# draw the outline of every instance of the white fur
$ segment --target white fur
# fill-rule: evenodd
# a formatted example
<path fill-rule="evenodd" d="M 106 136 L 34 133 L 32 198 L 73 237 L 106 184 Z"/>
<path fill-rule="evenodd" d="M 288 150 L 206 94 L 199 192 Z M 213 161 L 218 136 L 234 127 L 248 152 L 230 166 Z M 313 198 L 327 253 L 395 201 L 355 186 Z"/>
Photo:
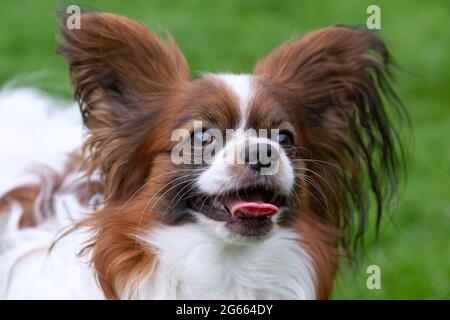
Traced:
<path fill-rule="evenodd" d="M 34 165 L 41 163 L 55 167 L 61 166 L 64 162 L 65 154 L 72 151 L 80 146 L 83 134 L 80 114 L 75 105 L 60 101 L 50 98 L 41 92 L 34 89 L 23 88 L 12 90 L 4 89 L 0 91 L 0 145 L 2 152 L 0 159 L 0 194 L 19 183 L 24 182 L 31 177 L 20 174 Z"/>
<path fill-rule="evenodd" d="M 277 142 L 271 140 L 269 134 L 266 137 L 249 135 L 249 133 L 245 128 L 249 114 L 249 105 L 257 87 L 253 76 L 249 75 L 241 75 L 223 74 L 216 77 L 225 84 L 239 100 L 240 116 L 241 120 L 237 129 L 231 137 L 227 137 L 226 145 L 219 151 L 208 169 L 200 175 L 197 185 L 202 192 L 212 195 L 216 194 L 224 190 L 231 189 L 238 181 L 240 175 L 238 171 L 233 169 L 233 167 L 243 163 L 239 158 L 242 150 L 245 146 L 246 140 L 255 143 L 267 143 L 273 146 L 278 152 L 280 156 L 275 162 L 269 173 L 274 175 L 279 181 L 285 193 L 289 193 L 294 183 L 295 178 L 294 171 L 289 159 L 284 151 Z"/>
<path fill-rule="evenodd" d="M 248 117 L 248 107 L 251 100 L 253 96 L 255 88 L 254 76 L 247 74 L 220 74 L 216 76 L 220 81 L 224 82 L 229 89 L 238 97 L 239 101 L 239 106 L 241 114 L 241 122 L 239 126 L 240 130 L 244 128 L 246 121 Z"/>
<path fill-rule="evenodd" d="M 140 298 L 199 299 L 315 299 L 314 274 L 310 258 L 306 252 L 298 243 L 298 236 L 293 232 L 285 229 L 277 228 L 271 237 L 264 241 L 256 243 L 232 244 L 222 240 L 214 231 L 214 224 L 224 224 L 206 219 L 194 224 L 187 224 L 182 227 L 165 227 L 155 230 L 141 240 L 149 244 L 158 252 L 158 262 L 151 278 L 147 279 L 141 286 L 138 294 Z"/>
<path fill-rule="evenodd" d="M 310 257 L 298 242 L 298 236 L 290 230 L 275 228 L 271 237 L 261 243 L 230 243 L 220 238 L 222 223 L 203 218 L 196 223 L 159 228 L 138 239 L 151 246 L 157 253 L 155 270 L 140 284 L 137 298 L 154 299 L 180 298 L 245 299 L 270 298 L 276 299 L 289 298 L 310 299 L 315 298 L 315 279 Z M 38 227 L 19 230 L 18 225 L 22 209 L 15 203 L 9 213 L 0 213 L 0 299 L 20 298 L 25 299 L 102 299 L 103 295 L 95 279 L 94 271 L 89 265 L 89 255 L 83 260 L 76 255 L 91 235 L 80 229 L 65 237 L 49 252 L 49 248 L 57 236 L 76 220 L 91 212 L 89 208 L 82 208 L 67 190 L 55 195 L 55 216 L 42 221 Z M 35 90 L 22 89 L 8 92 L 0 92 L 0 148 L 5 151 L 0 159 L 0 192 L 5 191 L 21 182 L 27 181 L 18 174 L 24 166 L 32 162 L 43 162 L 61 168 L 64 153 L 78 147 L 82 140 L 82 131 L 77 108 L 73 105 L 66 109 Z M 66 179 L 65 184 L 74 185 L 80 181 L 76 174 Z M 41 200 L 45 201 L 49 196 L 44 189 Z M 129 297 L 125 291 L 122 297 Z"/>
<path fill-rule="evenodd" d="M 45 178 L 38 202 L 47 203 L 50 197 L 54 198 L 55 217 L 43 219 L 44 214 L 36 207 L 34 214 L 40 224 L 38 228 L 17 229 L 23 208 L 14 203 L 9 213 L 0 212 L 0 298 L 48 299 L 101 298 L 102 296 L 95 282 L 91 269 L 76 257 L 83 241 L 89 237 L 81 232 L 71 234 L 63 239 L 50 255 L 48 250 L 58 234 L 73 222 L 89 212 L 86 208 L 81 208 L 70 192 L 80 181 L 80 174 L 67 176 L 61 189 L 66 190 L 54 195 L 50 194 L 53 180 Z M 22 184 L 34 181 L 36 177 L 24 171 L 40 164 L 45 164 L 57 170 L 62 168 L 66 159 L 66 154 L 80 147 L 83 137 L 83 133 L 79 111 L 75 104 L 70 104 L 53 99 L 34 89 L 21 89 L 9 90 L 3 89 L 0 93 L 0 146 L 2 153 L 0 160 L 0 193 Z"/>
<path fill-rule="evenodd" d="M 0 299 L 102 299 L 103 295 L 97 285 L 93 272 L 86 259 L 82 260 L 76 256 L 84 243 L 90 236 L 80 231 L 74 232 L 61 239 L 51 252 L 48 251 L 56 236 L 62 229 L 63 224 L 69 225 L 70 221 L 58 216 L 47 220 L 37 228 L 29 228 L 4 234 L 0 238 L 1 247 L 0 252 Z M 74 199 L 67 197 L 63 200 L 66 209 L 58 208 L 60 213 L 70 208 L 72 214 L 83 211 Z"/>

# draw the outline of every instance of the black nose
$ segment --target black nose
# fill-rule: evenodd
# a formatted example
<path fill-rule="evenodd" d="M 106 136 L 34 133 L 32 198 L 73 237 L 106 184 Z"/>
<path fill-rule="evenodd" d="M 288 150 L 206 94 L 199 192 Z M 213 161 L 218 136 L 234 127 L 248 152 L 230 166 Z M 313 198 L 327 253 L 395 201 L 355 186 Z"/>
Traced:
<path fill-rule="evenodd" d="M 271 167 L 272 161 L 274 160 L 273 157 L 275 155 L 275 151 L 272 145 L 268 143 L 255 143 L 251 144 L 247 144 L 244 150 L 244 157 L 245 163 L 249 165 L 253 169 L 258 171 L 262 168 L 266 168 Z"/>

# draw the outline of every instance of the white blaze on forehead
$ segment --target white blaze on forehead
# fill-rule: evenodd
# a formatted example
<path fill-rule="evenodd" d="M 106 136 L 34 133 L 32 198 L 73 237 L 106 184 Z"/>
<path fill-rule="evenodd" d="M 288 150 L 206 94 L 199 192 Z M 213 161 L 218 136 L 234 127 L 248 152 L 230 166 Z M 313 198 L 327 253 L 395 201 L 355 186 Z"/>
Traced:
<path fill-rule="evenodd" d="M 216 194 L 229 183 L 230 177 L 229 166 L 234 162 L 229 158 L 235 156 L 236 152 L 236 146 L 244 142 L 245 138 L 244 129 L 248 115 L 248 107 L 252 94 L 252 76 L 245 74 L 219 74 L 213 76 L 220 81 L 225 84 L 227 89 L 238 99 L 238 106 L 240 110 L 240 121 L 236 128 L 226 128 L 234 130 L 234 133 L 229 138 L 223 149 L 220 150 L 216 156 L 210 168 L 201 174 L 197 182 L 202 191 L 209 194 Z"/>
<path fill-rule="evenodd" d="M 246 120 L 249 114 L 249 105 L 251 98 L 253 94 L 253 86 L 252 75 L 244 74 L 234 75 L 236 74 L 220 74 L 216 76 L 218 78 L 227 85 L 227 86 L 239 100 L 239 105 L 241 116 L 241 120 L 239 126 L 240 130 L 245 126 Z"/>
<path fill-rule="evenodd" d="M 238 164 L 242 167 L 243 163 L 237 163 L 240 152 L 245 146 L 246 141 L 249 139 L 254 143 L 265 143 L 276 144 L 268 137 L 263 137 L 259 136 L 260 132 L 256 132 L 257 136 L 252 138 L 247 135 L 249 132 L 245 127 L 248 121 L 250 107 L 252 98 L 257 90 L 253 75 L 246 75 L 221 74 L 212 76 L 224 83 L 229 90 L 237 99 L 241 115 L 239 124 L 234 128 L 227 128 L 235 131 L 225 138 L 227 139 L 225 146 L 218 151 L 208 169 L 201 173 L 197 181 L 197 185 L 202 192 L 212 195 L 238 186 L 240 174 L 233 173 L 230 169 Z M 289 192 L 294 180 L 294 176 L 292 167 L 285 153 L 281 150 L 279 159 L 274 173 L 280 181 L 283 181 L 282 187 L 284 192 Z M 269 136 L 272 133 L 268 132 Z"/>

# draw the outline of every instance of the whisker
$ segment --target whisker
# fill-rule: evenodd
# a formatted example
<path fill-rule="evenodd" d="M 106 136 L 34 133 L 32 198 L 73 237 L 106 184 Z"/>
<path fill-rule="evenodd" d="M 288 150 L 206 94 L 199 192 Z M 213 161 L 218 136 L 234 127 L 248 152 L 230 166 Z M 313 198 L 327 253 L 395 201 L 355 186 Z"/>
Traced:
<path fill-rule="evenodd" d="M 130 197 L 119 209 L 117 213 L 118 213 L 131 201 L 133 197 L 137 195 L 138 192 L 152 181 L 156 180 L 155 179 L 168 174 L 172 174 L 180 172 L 196 170 L 202 170 L 200 169 L 176 169 L 178 170 L 169 171 L 151 178 L 152 179 L 149 179 L 138 189 L 133 193 Z"/>
<path fill-rule="evenodd" d="M 322 164 L 326 164 L 334 167 L 340 170 L 344 171 L 346 170 L 337 165 L 323 160 L 311 159 L 299 158 L 301 159 L 291 159 L 291 161 L 295 161 L 310 162 Z"/>
<path fill-rule="evenodd" d="M 154 198 L 157 195 L 165 188 L 167 187 L 174 182 L 179 180 L 185 178 L 185 176 L 180 176 L 170 181 L 157 190 L 149 200 L 143 210 L 143 212 L 145 212 L 148 206 Z"/>
<path fill-rule="evenodd" d="M 322 176 L 318 173 L 313 170 L 307 168 L 305 167 L 295 166 L 293 167 L 299 170 L 304 170 L 313 174 L 317 176 L 323 180 L 326 184 L 332 193 L 335 199 L 339 201 L 339 199 L 334 189 L 326 178 Z"/>
<path fill-rule="evenodd" d="M 180 185 L 194 181 L 197 177 L 193 177 L 195 178 L 188 179 L 180 182 L 176 184 L 168 189 L 161 195 L 158 198 L 152 206 L 149 211 L 150 212 L 152 211 L 155 206 L 163 196 L 167 194 L 167 193 L 175 188 Z M 152 200 L 154 199 L 155 195 L 160 194 L 158 193 L 162 192 L 163 188 L 168 186 L 175 181 L 182 179 L 180 178 L 185 178 L 185 176 L 181 176 L 183 177 L 177 177 L 179 178 L 173 180 L 165 185 L 164 187 L 159 189 L 152 197 L 147 203 L 142 212 L 144 214 Z"/>
<path fill-rule="evenodd" d="M 172 189 L 179 185 L 195 180 L 197 178 L 194 178 L 187 181 L 183 181 L 170 188 L 169 190 L 165 191 L 163 195 L 160 196 L 150 209 L 149 212 L 151 212 L 155 206 L 164 195 Z M 136 234 L 139 234 L 141 225 L 143 220 L 144 215 L 145 217 L 145 212 L 147 207 L 150 202 L 147 202 L 147 204 L 143 211 L 141 213 L 140 217 L 136 230 Z M 169 185 L 169 183 L 165 185 L 165 186 Z M 152 199 L 154 198 L 153 196 Z M 161 188 L 160 189 L 161 191 Z"/>
<path fill-rule="evenodd" d="M 318 201 L 320 200 L 312 194 L 309 190 L 300 184 L 299 185 L 296 181 L 295 185 L 297 185 L 302 190 L 303 190 L 309 194 L 322 208 L 323 209 L 327 212 L 329 212 L 329 209 L 326 207 L 324 207 L 322 201 Z"/>
<path fill-rule="evenodd" d="M 183 192 L 183 190 L 189 187 L 189 189 L 183 194 L 182 194 L 176 202 L 175 204 L 177 204 L 184 194 L 188 192 L 195 187 L 189 182 L 192 182 L 196 180 L 196 178 L 193 179 L 188 180 L 190 181 L 186 181 L 186 186 L 182 187 L 180 191 L 177 192 L 177 193 L 166 208 L 163 214 L 162 213 L 163 217 L 167 212 L 168 210 L 171 206 L 174 200 L 178 198 L 178 195 Z"/>

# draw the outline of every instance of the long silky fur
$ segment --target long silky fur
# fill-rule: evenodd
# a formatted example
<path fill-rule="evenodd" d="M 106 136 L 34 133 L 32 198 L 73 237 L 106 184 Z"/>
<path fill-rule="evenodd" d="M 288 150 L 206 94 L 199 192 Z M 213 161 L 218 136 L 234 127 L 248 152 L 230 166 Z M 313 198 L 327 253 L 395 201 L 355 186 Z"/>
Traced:
<path fill-rule="evenodd" d="M 313 32 L 281 45 L 255 66 L 254 74 L 259 84 L 258 89 L 269 95 L 290 113 L 292 124 L 300 135 L 301 147 L 295 149 L 306 168 L 324 178 L 315 180 L 318 187 L 306 186 L 309 195 L 298 189 L 306 200 L 300 202 L 298 210 L 283 224 L 300 235 L 302 245 L 309 251 L 318 281 L 317 298 L 330 298 L 338 256 L 338 240 L 350 256 L 360 248 L 369 222 L 369 205 L 372 200 L 376 203 L 375 226 L 378 234 L 382 217 L 393 201 L 399 180 L 399 174 L 404 166 L 404 152 L 392 118 L 407 118 L 403 108 L 391 87 L 392 59 L 383 41 L 373 32 L 359 28 L 334 26 Z M 76 224 L 72 230 L 85 227 L 92 235 L 82 254 L 91 253 L 91 261 L 105 298 L 122 299 L 124 291 L 133 297 L 142 279 L 151 273 L 157 262 L 155 254 L 150 247 L 138 241 L 137 227 L 148 233 L 162 224 L 157 212 L 145 212 L 149 199 L 165 181 L 140 189 L 152 176 L 155 158 L 172 147 L 167 141 L 172 123 L 163 114 L 184 112 L 184 105 L 177 98 L 190 89 L 209 99 L 220 99 L 220 106 L 235 103 L 223 98 L 228 94 L 211 94 L 211 90 L 224 91 L 207 77 L 189 88 L 190 75 L 186 61 L 172 40 L 163 41 L 140 24 L 123 17 L 101 13 L 82 13 L 80 30 L 69 30 L 62 24 L 57 52 L 64 56 L 69 66 L 72 83 L 85 125 L 90 131 L 83 147 L 86 163 L 82 165 L 88 176 L 99 173 L 105 198 L 101 208 Z M 18 191 L 16 195 L 28 203 L 36 192 L 35 185 L 24 194 Z M 159 161 L 158 171 L 170 171 L 171 166 Z M 186 94 L 182 99 L 195 99 L 195 95 Z"/>
<path fill-rule="evenodd" d="M 390 209 L 395 198 L 400 172 L 405 173 L 405 154 L 397 128 L 398 123 L 409 122 L 404 108 L 391 86 L 393 63 L 387 47 L 376 33 L 360 28 L 351 28 L 339 25 L 310 33 L 305 36 L 286 43 L 276 49 L 256 66 L 255 74 L 262 76 L 268 89 L 287 106 L 294 108 L 302 121 L 300 125 L 305 134 L 306 146 L 309 150 L 305 157 L 311 157 L 321 162 L 311 163 L 311 168 L 325 177 L 329 181 L 317 180 L 326 196 L 330 207 L 325 210 L 323 204 L 316 204 L 314 211 L 338 229 L 346 231 L 347 236 L 342 238 L 343 248 L 357 250 L 367 229 L 369 217 L 369 202 L 374 199 L 376 206 L 376 234 L 378 235 L 383 212 Z M 317 198 L 321 200 L 321 194 L 316 194 Z M 310 192 L 317 193 L 313 188 Z"/>

